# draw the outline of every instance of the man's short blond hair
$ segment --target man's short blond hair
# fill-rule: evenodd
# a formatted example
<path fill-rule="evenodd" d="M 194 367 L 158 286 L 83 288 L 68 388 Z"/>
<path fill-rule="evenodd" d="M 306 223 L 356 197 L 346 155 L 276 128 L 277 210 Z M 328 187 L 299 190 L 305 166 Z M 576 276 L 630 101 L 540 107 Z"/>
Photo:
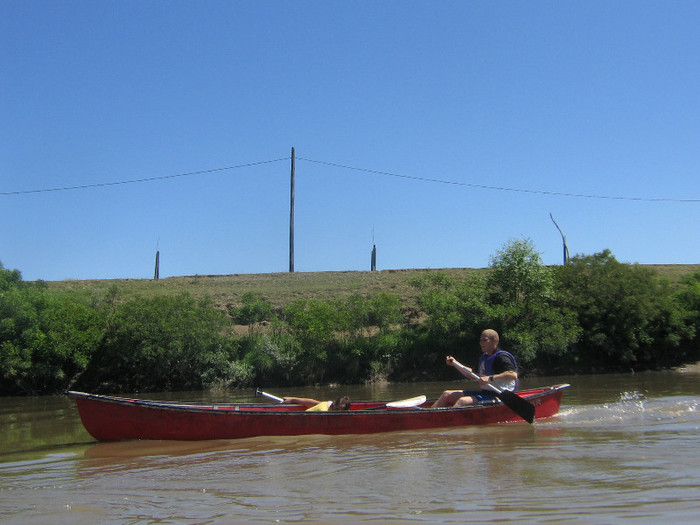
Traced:
<path fill-rule="evenodd" d="M 482 332 L 482 336 L 483 335 L 487 336 L 490 339 L 495 340 L 497 343 L 499 340 L 499 335 L 495 330 L 491 329 L 487 329 Z"/>

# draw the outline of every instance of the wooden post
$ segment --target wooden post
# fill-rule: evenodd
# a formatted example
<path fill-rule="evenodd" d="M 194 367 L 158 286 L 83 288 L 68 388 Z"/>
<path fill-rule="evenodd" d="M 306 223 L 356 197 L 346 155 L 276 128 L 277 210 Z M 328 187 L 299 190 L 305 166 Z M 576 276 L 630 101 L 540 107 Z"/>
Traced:
<path fill-rule="evenodd" d="M 292 146 L 291 153 L 291 176 L 290 199 L 290 210 L 289 243 L 289 272 L 294 273 L 294 224 L 295 202 L 295 150 Z"/>
<path fill-rule="evenodd" d="M 155 267 L 154 280 L 158 280 L 159 278 L 159 251 L 157 251 L 156 254 L 155 263 Z"/>

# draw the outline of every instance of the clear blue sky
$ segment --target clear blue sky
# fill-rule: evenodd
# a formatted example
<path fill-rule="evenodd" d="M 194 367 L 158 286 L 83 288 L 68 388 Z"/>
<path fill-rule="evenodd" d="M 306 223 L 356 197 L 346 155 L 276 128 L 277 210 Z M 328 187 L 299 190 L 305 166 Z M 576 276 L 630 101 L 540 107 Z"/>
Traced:
<path fill-rule="evenodd" d="M 283 272 L 288 271 L 290 152 L 296 150 L 295 271 L 369 270 L 373 242 L 378 248 L 378 269 L 482 267 L 511 239 L 531 238 L 546 264 L 562 263 L 562 240 L 550 217 L 551 212 L 566 235 L 571 254 L 593 254 L 609 248 L 620 262 L 700 263 L 700 1 L 487 2 L 483 1 L 150 1 L 0 0 L 0 260 L 5 268 L 21 270 L 24 280 L 152 278 L 156 250 L 160 250 L 161 276 Z"/>

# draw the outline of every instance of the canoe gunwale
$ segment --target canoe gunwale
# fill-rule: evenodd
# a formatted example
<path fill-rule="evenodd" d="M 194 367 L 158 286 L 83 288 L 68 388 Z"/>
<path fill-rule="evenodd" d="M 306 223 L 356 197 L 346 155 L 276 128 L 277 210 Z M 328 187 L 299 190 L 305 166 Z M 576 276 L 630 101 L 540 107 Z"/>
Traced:
<path fill-rule="evenodd" d="M 369 404 L 366 408 L 355 409 L 348 411 L 306 411 L 304 406 L 291 404 L 249 403 L 219 403 L 205 404 L 194 402 L 176 402 L 129 398 L 124 397 L 75 391 L 67 391 L 66 395 L 75 398 L 131 406 L 147 407 L 162 410 L 188 411 L 227 415 L 234 413 L 248 413 L 257 415 L 272 414 L 278 416 L 287 414 L 295 416 L 305 415 L 310 416 L 332 416 L 371 412 L 377 414 L 384 414 L 397 412 L 452 411 L 475 410 L 484 410 L 502 404 L 501 400 L 495 399 L 493 403 L 473 405 L 462 407 L 442 407 L 434 409 L 430 407 L 436 399 L 429 399 L 420 406 L 395 408 L 384 406 L 390 401 L 358 401 L 353 404 Z M 551 386 L 531 389 L 516 392 L 522 397 L 532 402 L 543 397 L 551 396 L 554 391 L 558 391 L 568 388 L 570 384 L 559 384 Z"/>

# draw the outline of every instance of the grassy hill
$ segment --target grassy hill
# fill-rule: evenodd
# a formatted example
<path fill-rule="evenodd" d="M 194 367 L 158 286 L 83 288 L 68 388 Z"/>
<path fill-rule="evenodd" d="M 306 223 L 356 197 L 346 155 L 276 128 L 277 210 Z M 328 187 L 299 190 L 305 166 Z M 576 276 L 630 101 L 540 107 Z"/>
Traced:
<path fill-rule="evenodd" d="M 187 293 L 194 297 L 209 296 L 217 306 L 238 305 L 243 293 L 252 292 L 264 298 L 276 307 L 285 305 L 299 298 L 315 298 L 323 300 L 347 296 L 353 293 L 368 295 L 384 292 L 397 296 L 406 306 L 415 306 L 417 291 L 410 283 L 415 279 L 429 272 L 442 272 L 456 279 L 463 279 L 476 273 L 487 272 L 488 269 L 464 269 L 420 269 L 364 271 L 308 272 L 169 277 L 158 280 L 142 279 L 86 280 L 53 281 L 47 283 L 49 289 L 59 292 L 95 294 L 102 295 L 111 287 L 116 285 L 125 297 L 135 296 L 146 297 Z M 673 283 L 678 283 L 683 276 L 700 271 L 700 264 L 687 265 L 645 265 Z"/>

